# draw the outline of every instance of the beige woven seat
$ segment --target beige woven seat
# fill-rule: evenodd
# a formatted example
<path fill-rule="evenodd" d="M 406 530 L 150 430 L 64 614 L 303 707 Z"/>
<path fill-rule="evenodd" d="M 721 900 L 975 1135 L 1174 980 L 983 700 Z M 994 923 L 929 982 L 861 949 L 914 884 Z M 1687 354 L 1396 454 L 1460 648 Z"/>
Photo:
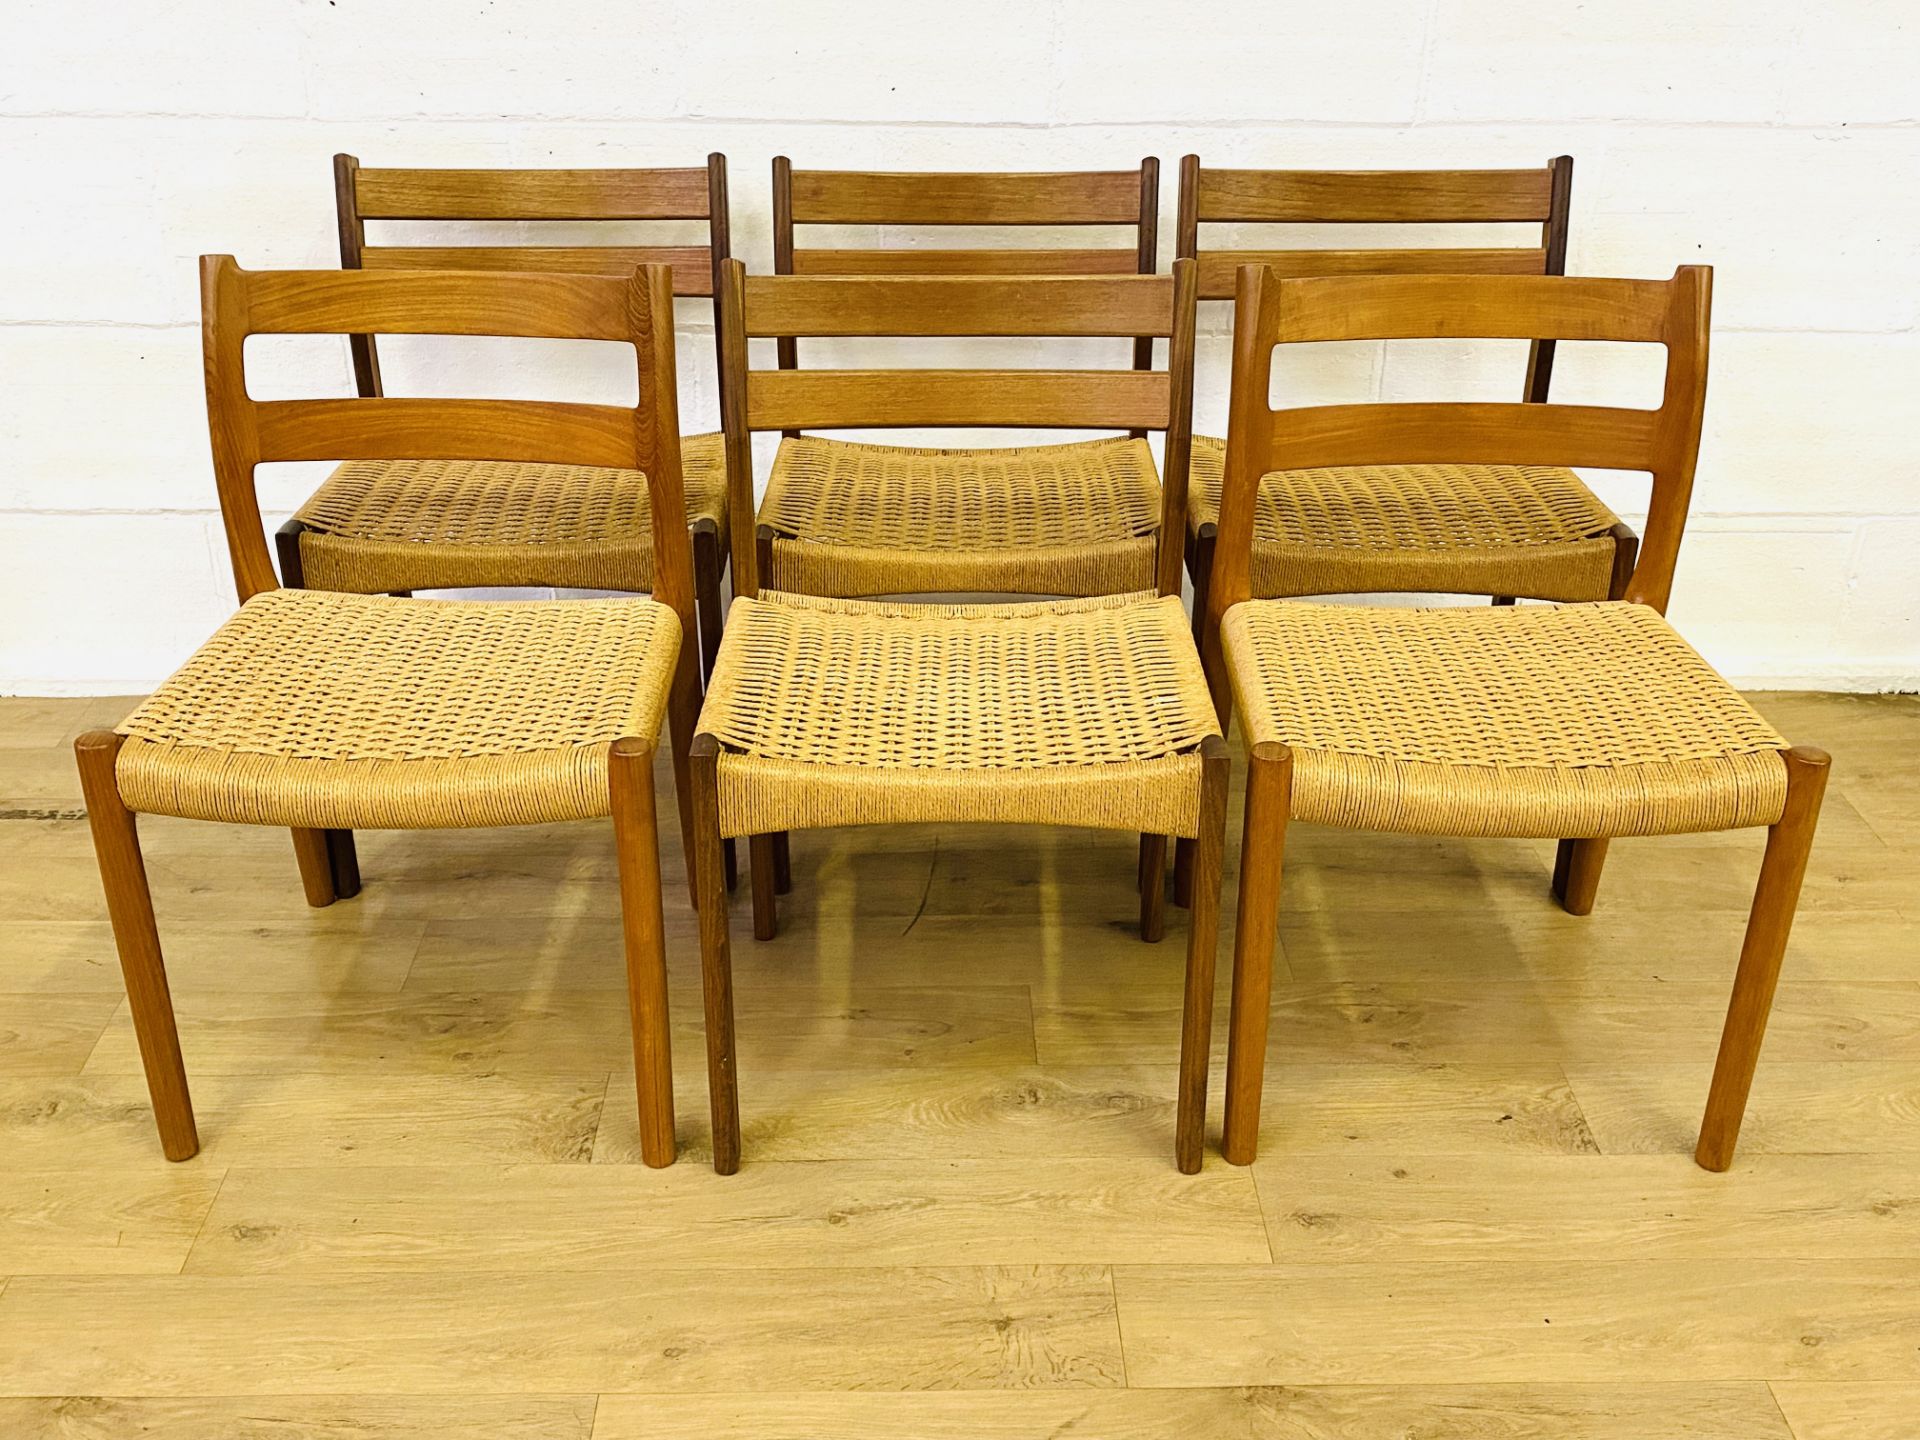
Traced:
<path fill-rule="evenodd" d="M 1256 595 L 1276 597 L 1355 593 L 1452 591 L 1570 601 L 1608 599 L 1613 582 L 1619 520 L 1568 468 L 1540 466 L 1430 464 L 1334 467 L 1264 475 L 1256 500 L 1251 579 Z M 1193 440 L 1189 532 L 1196 537 L 1217 530 L 1223 482 L 1224 441 L 1198 435 Z"/>
<path fill-rule="evenodd" d="M 1293 751 L 1292 816 L 1295 820 L 1392 831 L 1467 836 L 1573 837 L 1650 835 L 1769 825 L 1780 818 L 1786 794 L 1785 742 L 1652 608 L 1620 602 L 1543 607 L 1408 610 L 1254 600 L 1229 610 L 1221 631 L 1234 691 L 1250 744 L 1277 742 Z"/>
<path fill-rule="evenodd" d="M 1197 834 L 1202 740 L 1219 730 L 1180 600 L 1148 594 L 1017 605 L 929 606 L 826 599 L 763 591 L 759 598 L 737 600 L 697 729 L 722 744 L 717 764 L 720 832 L 726 836 L 849 824 L 975 821 L 1062 824 L 1189 836 Z"/>
<path fill-rule="evenodd" d="M 782 440 L 759 513 L 759 524 L 772 531 L 765 585 L 788 592 L 846 596 L 963 591 L 1087 596 L 1144 590 L 1153 587 L 1161 499 L 1153 457 L 1145 441 L 1123 438 L 1030 447 L 927 449 L 839 441 L 809 436 Z"/>
<path fill-rule="evenodd" d="M 121 725 L 116 777 L 128 809 L 212 821 L 324 829 L 481 827 L 601 817 L 608 813 L 607 752 L 614 738 L 657 734 L 674 672 L 681 628 L 671 608 L 649 599 L 576 601 L 526 605 L 422 601 L 277 589 L 253 597 Z"/>
<path fill-rule="evenodd" d="M 637 472 L 590 467 L 486 461 L 351 461 L 339 467 L 296 514 L 303 580 L 311 588 L 362 593 L 477 586 L 544 586 L 648 592 L 654 579 L 650 508 L 645 477 Z M 717 531 L 719 554 L 726 549 L 726 480 L 723 438 L 717 433 L 682 438 L 682 466 L 688 521 L 697 527 L 703 520 Z"/>

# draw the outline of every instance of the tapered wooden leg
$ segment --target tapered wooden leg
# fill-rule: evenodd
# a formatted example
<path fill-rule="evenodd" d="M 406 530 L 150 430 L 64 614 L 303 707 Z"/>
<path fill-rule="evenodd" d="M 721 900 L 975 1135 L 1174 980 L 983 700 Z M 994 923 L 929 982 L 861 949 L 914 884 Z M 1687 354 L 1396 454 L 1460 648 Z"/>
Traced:
<path fill-rule="evenodd" d="M 783 895 L 790 893 L 793 887 L 791 864 L 789 831 L 772 832 L 770 837 L 772 848 L 774 884 L 776 894 Z"/>
<path fill-rule="evenodd" d="M 1770 830 L 1719 1049 L 1695 1157 L 1699 1166 L 1712 1171 L 1724 1171 L 1731 1164 L 1802 883 L 1831 763 L 1825 752 L 1809 747 L 1796 747 L 1783 753 L 1789 779 L 1784 814 Z"/>
<path fill-rule="evenodd" d="M 1292 756 L 1288 747 L 1267 741 L 1251 748 L 1236 922 L 1223 1154 L 1231 1164 L 1250 1165 L 1256 1157 L 1270 1011 L 1272 954 L 1276 938 L 1285 842 L 1290 817 Z"/>
<path fill-rule="evenodd" d="M 610 803 L 621 892 L 632 1042 L 635 1060 L 641 1151 L 644 1164 L 657 1168 L 672 1164 L 676 1154 L 670 1032 L 652 745 L 635 737 L 615 740 L 609 754 Z"/>
<path fill-rule="evenodd" d="M 773 939 L 777 930 L 776 888 L 773 834 L 757 834 L 750 837 L 749 875 L 753 906 L 753 934 L 758 941 Z"/>
<path fill-rule="evenodd" d="M 357 896 L 362 888 L 353 831 L 349 830 L 325 830 L 334 893 L 337 899 L 348 899 Z"/>
<path fill-rule="evenodd" d="M 788 836 L 785 832 L 773 832 L 767 837 L 772 846 L 771 872 L 774 894 L 789 894 L 792 887 L 790 851 Z M 755 532 L 755 555 L 760 588 L 777 589 L 774 579 L 774 544 L 776 533 L 771 526 L 757 525 Z M 756 888 L 756 938 L 771 938 L 771 928 L 764 935 L 760 933 L 760 904 Z"/>
<path fill-rule="evenodd" d="M 1588 915 L 1593 908 L 1610 840 L 1602 838 L 1563 839 L 1558 844 L 1553 882 L 1553 893 L 1568 913 L 1579 916 Z"/>
<path fill-rule="evenodd" d="M 199 1144 L 134 815 L 124 806 L 117 788 L 115 766 L 122 738 L 110 731 L 98 730 L 82 734 L 76 742 L 76 755 L 93 841 L 163 1152 L 169 1160 L 182 1161 L 196 1155 Z"/>
<path fill-rule="evenodd" d="M 702 695 L 696 654 L 692 646 L 683 640 L 667 708 L 670 750 L 675 778 L 675 791 L 685 863 L 693 903 L 697 905 L 701 891 L 695 855 L 694 817 L 690 773 L 690 748 L 697 724 Z"/>
<path fill-rule="evenodd" d="M 1164 934 L 1166 836 L 1157 835 L 1142 835 L 1141 848 L 1140 929 L 1142 940 L 1156 944 Z"/>
<path fill-rule="evenodd" d="M 1176 1163 L 1181 1172 L 1191 1174 L 1200 1171 L 1203 1154 L 1212 1039 L 1213 1002 L 1229 757 L 1224 741 L 1214 736 L 1202 742 L 1201 800 L 1195 854 L 1191 917 L 1186 968 L 1176 1126 Z"/>
<path fill-rule="evenodd" d="M 1184 908 L 1191 906 L 1194 881 L 1194 870 L 1196 841 L 1181 836 L 1174 842 L 1174 872 L 1172 898 L 1174 904 Z"/>
<path fill-rule="evenodd" d="M 724 559 L 716 527 L 710 519 L 702 519 L 691 526 L 695 597 L 699 628 L 700 664 L 703 694 L 708 687 L 722 638 L 723 612 L 721 601 L 721 582 Z M 734 840 L 723 841 L 727 889 L 731 891 L 737 882 L 737 862 Z"/>
<path fill-rule="evenodd" d="M 1189 569 L 1193 590 L 1193 629 L 1196 645 L 1201 643 L 1202 634 L 1216 546 L 1217 532 L 1215 525 L 1205 524 L 1198 528 L 1188 546 Z"/>
<path fill-rule="evenodd" d="M 307 903 L 314 908 L 322 908 L 332 904 L 337 897 L 327 831 L 319 829 L 296 829 L 290 831 Z"/>
<path fill-rule="evenodd" d="M 737 1093 L 730 943 L 727 898 L 724 888 L 717 797 L 717 762 L 719 743 L 704 733 L 695 739 L 692 752 L 696 826 L 702 894 L 697 910 L 701 942 L 709 1091 L 713 1138 L 714 1169 L 723 1175 L 737 1172 L 740 1158 L 740 1130 Z"/>

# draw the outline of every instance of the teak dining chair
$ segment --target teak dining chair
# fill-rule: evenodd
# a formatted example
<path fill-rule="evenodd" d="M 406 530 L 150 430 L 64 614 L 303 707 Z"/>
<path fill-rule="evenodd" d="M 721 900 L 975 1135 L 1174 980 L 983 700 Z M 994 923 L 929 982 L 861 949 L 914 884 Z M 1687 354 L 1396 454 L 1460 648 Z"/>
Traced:
<path fill-rule="evenodd" d="M 611 468 L 510 462 L 494 457 L 458 461 L 407 457 L 343 464 L 277 535 L 283 579 L 290 586 L 368 594 L 438 588 L 539 586 L 648 592 L 653 588 L 654 561 L 647 485 L 634 474 Z M 628 276 L 638 264 L 670 266 L 676 296 L 712 297 L 719 266 L 730 254 L 726 158 L 716 152 L 704 167 L 576 170 L 363 168 L 353 155 L 336 155 L 334 169 L 341 267 L 354 270 L 479 270 Z M 722 441 L 715 433 L 682 437 L 682 460 L 692 540 L 703 674 L 719 644 L 721 574 L 728 548 Z M 707 243 L 672 245 L 565 243 L 420 243 L 412 230 L 392 243 L 367 243 L 369 221 L 462 224 L 592 222 L 596 233 L 637 222 L 704 221 Z M 369 399 L 384 394 L 376 337 L 356 334 L 350 340 L 358 393 Z"/>
<path fill-rule="evenodd" d="M 1154 462 L 1137 426 L 1131 436 L 1050 445 L 980 449 L 925 449 L 804 436 L 791 424 L 776 456 L 758 515 L 757 541 L 762 583 L 785 591 L 847 597 L 952 592 L 1090 596 L 1153 586 L 1160 502 Z M 775 274 L 802 276 L 951 276 L 1153 274 L 1156 268 L 1158 160 L 1148 158 L 1137 171 L 1041 173 L 901 173 L 797 171 L 781 156 L 773 166 Z M 921 228 L 1010 227 L 1131 231 L 1126 244 L 1066 249 L 1057 243 L 1027 248 L 807 247 L 796 245 L 796 225 Z M 781 370 L 796 369 L 800 336 L 788 334 L 775 342 Z M 1152 369 L 1153 336 L 1134 336 L 1134 368 Z"/>
<path fill-rule="evenodd" d="M 1421 834 L 1559 838 L 1552 890 L 1570 914 L 1590 912 L 1610 838 L 1769 826 L 1769 835 L 1695 1158 L 1712 1171 L 1730 1164 L 1826 781 L 1828 756 L 1784 741 L 1664 620 L 1696 465 L 1707 372 L 1710 270 L 1683 266 L 1667 281 L 1533 277 L 1377 277 L 1293 279 L 1254 265 L 1239 272 L 1224 499 L 1203 640 L 1219 713 L 1237 709 L 1251 752 L 1239 891 L 1224 1150 L 1230 1162 L 1251 1163 L 1256 1149 L 1283 850 L 1290 821 Z M 1261 477 L 1280 471 L 1372 464 L 1588 465 L 1649 472 L 1652 483 L 1645 544 L 1621 600 L 1505 608 L 1396 609 L 1255 598 L 1250 576 Z M 1668 354 L 1662 402 L 1655 410 L 1548 404 L 1361 404 L 1270 410 L 1268 396 L 1276 344 L 1414 337 L 1422 335 L 1660 343 Z"/>
<path fill-rule="evenodd" d="M 700 910 L 716 1170 L 729 1174 L 740 1163 L 729 932 L 721 839 L 750 835 L 755 936 L 769 939 L 776 929 L 770 834 L 796 828 L 861 824 L 972 822 L 1074 825 L 1196 838 L 1196 880 L 1188 950 L 1176 1150 L 1183 1171 L 1200 1166 L 1228 760 L 1178 593 L 1194 279 L 1190 262 L 1163 278 L 748 277 L 732 262 L 722 285 L 730 481 L 737 501 L 746 493 L 751 430 L 938 425 L 1166 429 L 1168 436 L 1159 561 L 1145 593 L 1002 605 L 919 605 L 814 597 L 754 587 L 736 597 L 693 746 Z M 747 337 L 838 335 L 1168 336 L 1168 371 L 892 370 L 747 371 Z M 1143 932 L 1159 938 L 1161 885 L 1142 891 Z M 755 573 L 736 551 L 736 577 Z"/>
<path fill-rule="evenodd" d="M 654 265 L 628 276 L 244 271 L 227 255 L 202 259 L 204 368 L 215 475 L 241 608 L 120 726 L 79 737 L 77 758 L 106 897 L 164 1151 L 171 1160 L 193 1156 L 198 1141 L 134 817 L 140 813 L 290 828 L 308 903 L 321 907 L 358 890 L 350 829 L 492 827 L 612 816 L 621 886 L 644 1160 L 671 1163 L 674 1135 L 652 760 L 662 712 L 670 717 L 686 824 L 685 746 L 698 697 L 689 553 L 680 485 L 670 272 Z M 644 474 L 654 532 L 653 598 L 467 604 L 278 587 L 255 494 L 255 468 L 264 461 L 401 457 L 601 466 Z M 248 335 L 281 333 L 501 335 L 624 342 L 635 347 L 638 407 L 458 399 L 250 399 L 243 349 Z"/>
<path fill-rule="evenodd" d="M 1638 544 L 1634 534 L 1566 467 L 1452 463 L 1327 467 L 1265 477 L 1257 501 L 1250 584 L 1256 597 L 1281 597 L 1346 593 L 1428 591 L 1558 600 L 1619 599 Z M 1191 154 L 1181 164 L 1176 253 L 1198 259 L 1201 301 L 1232 300 L 1239 267 L 1252 262 L 1289 277 L 1377 274 L 1560 275 L 1565 269 L 1573 165 L 1565 155 L 1536 170 L 1343 171 L 1207 169 Z M 1236 249 L 1203 247 L 1202 225 L 1419 227 L 1428 234 L 1507 222 L 1538 226 L 1538 243 L 1469 247 Z M 1219 519 L 1223 446 L 1219 439 L 1195 437 L 1188 549 L 1198 617 L 1204 612 Z M 1547 402 L 1555 350 L 1551 336 L 1531 339 L 1523 396 L 1532 403 Z"/>

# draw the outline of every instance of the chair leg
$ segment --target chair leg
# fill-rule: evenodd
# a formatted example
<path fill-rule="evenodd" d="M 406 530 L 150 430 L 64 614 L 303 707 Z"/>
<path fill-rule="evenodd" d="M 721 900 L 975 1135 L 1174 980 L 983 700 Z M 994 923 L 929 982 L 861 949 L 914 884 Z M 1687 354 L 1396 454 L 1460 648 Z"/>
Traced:
<path fill-rule="evenodd" d="M 790 893 L 793 887 L 791 865 L 789 832 L 782 831 L 771 834 L 775 894 L 784 895 Z"/>
<path fill-rule="evenodd" d="M 335 896 L 341 899 L 353 898 L 361 892 L 361 881 L 353 830 L 325 830 L 329 861 Z"/>
<path fill-rule="evenodd" d="M 753 932 L 756 940 L 771 940 L 777 932 L 776 879 L 774 852 L 774 834 L 754 834 L 750 839 L 749 875 L 753 902 Z"/>
<path fill-rule="evenodd" d="M 695 851 L 694 816 L 690 774 L 690 748 L 698 721 L 701 697 L 697 658 L 691 648 L 683 644 L 667 706 L 670 750 L 675 779 L 675 792 L 684 857 L 692 901 L 697 905 L 700 893 Z"/>
<path fill-rule="evenodd" d="M 331 851 L 327 830 L 295 828 L 290 831 L 307 903 L 316 909 L 331 905 L 338 897 L 335 885 Z"/>
<path fill-rule="evenodd" d="M 1247 1166 L 1256 1158 L 1270 1012 L 1272 956 L 1276 938 L 1285 842 L 1290 816 L 1292 756 L 1288 748 L 1270 741 L 1251 747 L 1236 921 L 1223 1153 L 1230 1163 Z"/>
<path fill-rule="evenodd" d="M 740 1144 L 728 910 L 723 881 L 717 798 L 718 741 L 702 734 L 695 739 L 692 756 L 697 841 L 702 892 L 698 912 L 702 956 L 703 988 L 714 1167 L 719 1174 L 732 1174 L 739 1168 Z"/>
<path fill-rule="evenodd" d="M 1143 941 L 1156 944 L 1164 935 L 1166 836 L 1157 834 L 1142 834 L 1141 841 L 1140 930 Z"/>
<path fill-rule="evenodd" d="M 1829 756 L 1812 747 L 1796 747 L 1783 753 L 1789 782 L 1783 817 L 1770 829 L 1695 1154 L 1697 1164 L 1710 1171 L 1726 1171 L 1733 1157 L 1807 863 L 1830 766 Z"/>
<path fill-rule="evenodd" d="M 1201 795 L 1186 970 L 1176 1124 L 1176 1162 L 1181 1173 L 1198 1173 L 1202 1163 L 1211 1054 L 1213 1003 L 1229 758 L 1227 746 L 1216 736 L 1202 742 Z"/>
<path fill-rule="evenodd" d="M 111 731 L 97 730 L 82 734 L 75 743 L 76 758 L 106 900 L 163 1152 L 170 1161 L 183 1161 L 198 1153 L 199 1143 L 134 816 L 125 806 L 116 787 L 115 764 L 123 740 Z"/>
<path fill-rule="evenodd" d="M 1496 607 L 1511 607 L 1517 603 L 1516 597 L 1509 595 L 1494 595 L 1491 604 Z"/>
<path fill-rule="evenodd" d="M 1188 547 L 1189 571 L 1194 594 L 1193 629 L 1196 646 L 1201 644 L 1218 532 L 1213 524 L 1199 526 Z"/>
<path fill-rule="evenodd" d="M 635 737 L 615 740 L 609 754 L 610 804 L 622 901 L 623 930 L 642 1157 L 645 1164 L 656 1169 L 673 1163 L 676 1153 L 670 1030 L 652 745 Z"/>
<path fill-rule="evenodd" d="M 1604 837 L 1576 839 L 1562 839 L 1558 844 L 1552 888 L 1554 895 L 1569 914 L 1584 916 L 1592 911 L 1610 841 Z"/>
<path fill-rule="evenodd" d="M 720 586 L 724 561 L 716 527 L 710 519 L 703 519 L 690 526 L 692 546 L 695 598 L 698 619 L 702 691 L 708 689 L 722 637 L 723 617 Z M 733 839 L 724 840 L 725 871 L 729 893 L 737 882 L 737 859 Z"/>
<path fill-rule="evenodd" d="M 1174 844 L 1174 872 L 1172 898 L 1174 905 L 1189 909 L 1192 903 L 1196 841 L 1185 837 L 1178 837 Z"/>

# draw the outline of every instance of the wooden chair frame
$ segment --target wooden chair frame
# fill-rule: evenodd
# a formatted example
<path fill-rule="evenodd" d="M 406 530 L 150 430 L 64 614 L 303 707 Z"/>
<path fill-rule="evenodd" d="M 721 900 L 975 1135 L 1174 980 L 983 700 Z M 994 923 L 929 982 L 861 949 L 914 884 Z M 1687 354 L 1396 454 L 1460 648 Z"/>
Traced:
<path fill-rule="evenodd" d="M 656 548 L 656 598 L 676 612 L 684 637 L 694 633 L 691 557 L 681 493 L 671 288 L 667 267 L 650 265 L 627 277 L 449 272 L 245 271 L 228 255 L 201 261 L 206 390 L 215 479 L 240 603 L 278 587 L 258 505 L 254 470 L 268 461 L 365 458 L 498 458 L 639 469 L 648 475 Z M 245 337 L 275 333 L 450 334 L 609 340 L 634 345 L 640 387 L 637 407 L 498 400 L 384 398 L 255 400 L 246 392 Z M 189 1159 L 198 1142 L 133 813 L 122 799 L 115 772 L 122 736 L 97 729 L 78 738 L 76 753 L 106 896 L 163 1147 L 169 1159 Z M 674 1146 L 662 916 L 653 787 L 654 736 L 632 736 L 611 744 L 609 802 L 618 851 L 645 1160 L 655 1166 L 672 1162 Z M 350 831 L 293 830 L 294 847 L 308 903 L 319 907 L 358 893 L 359 873 Z M 681 644 L 668 710 L 683 835 L 692 838 L 687 754 L 700 692 L 694 646 Z"/>
<path fill-rule="evenodd" d="M 751 437 L 753 431 L 926 426 L 1159 429 L 1167 434 L 1156 580 L 1160 596 L 1178 596 L 1187 486 L 1195 300 L 1194 265 L 1180 261 L 1169 276 L 748 276 L 737 260 L 724 267 L 720 292 L 730 506 L 746 505 L 752 494 Z M 965 336 L 1131 336 L 1168 339 L 1167 370 L 753 370 L 748 363 L 749 338 Z M 740 1161 L 729 932 L 718 796 L 719 737 L 702 732 L 693 741 L 696 844 L 716 1169 L 730 1174 Z M 1205 745 L 1193 919 L 1190 931 L 1177 1152 L 1182 1170 L 1198 1169 L 1203 1131 L 1227 763 L 1224 742 L 1210 736 Z M 755 937 L 774 936 L 784 834 L 763 834 L 749 839 Z M 733 562 L 737 595 L 758 595 L 758 556 L 736 525 Z M 1142 886 L 1142 937 L 1157 941 L 1163 932 L 1162 885 Z"/>
<path fill-rule="evenodd" d="M 671 268 L 675 297 L 716 297 L 720 269 L 731 253 L 726 157 L 715 151 L 703 167 L 632 169 L 470 169 L 366 168 L 350 153 L 334 156 L 334 182 L 341 267 L 352 270 L 477 270 L 626 276 L 639 266 L 659 264 Z M 630 222 L 707 221 L 706 245 L 369 245 L 365 225 L 369 221 L 559 221 Z M 703 516 L 692 522 L 693 575 L 703 676 L 710 671 L 722 623 L 721 583 L 726 557 L 713 519 Z M 385 394 L 375 336 L 349 336 L 358 394 L 372 399 Z M 275 538 L 286 584 L 300 588 L 299 521 L 290 519 Z"/>
<path fill-rule="evenodd" d="M 1203 657 L 1223 725 L 1233 705 L 1220 631 L 1228 609 L 1252 598 L 1249 574 L 1257 487 L 1273 470 L 1347 464 L 1444 462 L 1560 465 L 1645 470 L 1653 478 L 1646 539 L 1622 597 L 1664 613 L 1670 596 L 1698 455 L 1707 376 L 1711 270 L 1684 265 L 1667 281 L 1504 276 L 1291 278 L 1279 270 L 1249 264 L 1238 272 L 1233 370 L 1222 515 L 1203 630 Z M 1279 344 L 1433 336 L 1619 341 L 1663 344 L 1668 354 L 1662 401 L 1656 410 L 1545 403 L 1472 404 L 1382 403 L 1271 409 L 1268 400 L 1274 352 Z M 1826 782 L 1829 760 L 1821 750 L 1796 746 L 1781 752 L 1788 782 L 1784 812 L 1769 834 L 1695 1159 L 1709 1170 L 1725 1170 L 1731 1161 Z M 1291 791 L 1292 751 L 1268 741 L 1252 747 L 1238 903 L 1224 1152 L 1232 1163 L 1251 1164 L 1256 1148 L 1267 1033 L 1271 970 Z M 1591 912 L 1609 839 L 1560 840 L 1551 889 L 1569 914 Z"/>
<path fill-rule="evenodd" d="M 1191 153 L 1181 160 L 1175 254 L 1198 261 L 1201 301 L 1232 301 L 1238 269 L 1252 263 L 1287 277 L 1387 274 L 1564 275 L 1569 230 L 1573 159 L 1563 154 L 1537 170 L 1310 171 L 1205 168 Z M 1540 244 L 1532 246 L 1261 249 L 1201 249 L 1200 225 L 1214 222 L 1267 225 L 1540 223 Z M 1195 620 L 1204 612 L 1218 526 L 1203 523 L 1188 541 L 1188 569 L 1195 587 Z M 1531 341 L 1523 395 L 1531 403 L 1547 402 L 1555 350 L 1553 337 L 1523 337 Z M 1614 598 L 1618 598 L 1633 566 L 1638 540 L 1629 526 L 1615 526 Z M 1512 603 L 1513 596 L 1496 596 L 1496 603 Z"/>

